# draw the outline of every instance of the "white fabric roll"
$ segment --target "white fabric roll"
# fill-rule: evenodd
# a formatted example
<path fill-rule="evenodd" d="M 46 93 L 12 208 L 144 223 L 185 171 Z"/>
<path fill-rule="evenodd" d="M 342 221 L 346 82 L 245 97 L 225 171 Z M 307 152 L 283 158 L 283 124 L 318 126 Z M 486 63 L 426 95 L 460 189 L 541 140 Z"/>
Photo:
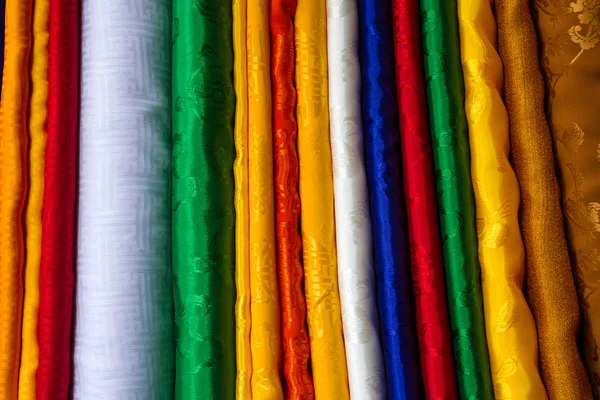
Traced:
<path fill-rule="evenodd" d="M 328 61 L 329 71 L 329 103 L 333 165 L 339 285 L 341 301 L 343 325 L 351 399 L 386 400 L 385 370 L 378 332 L 378 316 L 376 302 L 368 192 L 364 161 L 363 137 L 360 104 L 360 71 L 358 53 L 358 20 L 356 0 L 327 0 Z"/>
<path fill-rule="evenodd" d="M 167 399 L 173 398 L 174 361 L 171 253 L 171 187 L 170 79 L 171 9 L 169 0 L 82 0 L 82 39 L 78 253 L 74 345 L 74 400 Z"/>

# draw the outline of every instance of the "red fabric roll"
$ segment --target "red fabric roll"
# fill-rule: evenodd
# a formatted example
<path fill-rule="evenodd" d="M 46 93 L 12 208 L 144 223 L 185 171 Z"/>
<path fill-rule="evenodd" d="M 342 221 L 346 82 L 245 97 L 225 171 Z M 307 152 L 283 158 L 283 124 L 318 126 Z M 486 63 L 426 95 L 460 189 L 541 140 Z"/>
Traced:
<path fill-rule="evenodd" d="M 296 0 L 271 0 L 270 15 L 271 43 L 271 72 L 272 82 L 275 177 L 277 252 L 282 317 L 282 336 L 284 355 L 284 373 L 286 385 L 286 400 L 314 400 L 314 389 L 309 370 L 310 347 L 306 325 L 306 306 L 303 289 L 304 272 L 301 262 L 301 242 L 299 230 L 300 200 L 298 192 L 299 164 L 297 153 L 297 126 L 295 117 L 296 93 L 294 86 L 295 62 L 293 17 L 296 9 Z"/>
<path fill-rule="evenodd" d="M 446 297 L 445 282 L 438 223 L 433 168 L 423 67 L 421 50 L 419 0 L 393 0 L 397 92 L 398 102 L 404 182 L 408 220 L 412 275 L 415 294 L 417 328 L 420 351 L 420 360 L 426 399 L 457 399 L 457 392 L 453 362 Z"/>
<path fill-rule="evenodd" d="M 36 399 L 68 399 L 71 371 L 71 341 L 73 304 L 76 233 L 76 188 L 79 114 L 78 110 L 79 94 L 79 0 L 50 0 L 48 58 L 48 97 L 47 134 L 44 176 L 44 200 L 42 212 L 42 249 L 40 271 L 40 300 L 38 334 L 39 352 L 39 364 L 36 376 Z"/>

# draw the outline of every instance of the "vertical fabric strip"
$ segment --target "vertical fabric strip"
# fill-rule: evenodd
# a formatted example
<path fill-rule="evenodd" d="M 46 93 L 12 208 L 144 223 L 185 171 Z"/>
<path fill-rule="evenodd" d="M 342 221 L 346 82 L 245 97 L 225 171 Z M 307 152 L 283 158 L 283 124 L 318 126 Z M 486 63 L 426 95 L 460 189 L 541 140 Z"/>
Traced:
<path fill-rule="evenodd" d="M 25 288 L 23 311 L 21 361 L 19 376 L 19 398 L 26 399 L 35 399 L 39 349 L 38 344 L 38 320 L 40 300 L 40 266 L 42 250 L 42 208 L 44 193 L 44 166 L 46 139 L 46 125 L 48 90 L 48 36 L 49 0 L 44 0 L 35 1 L 33 12 L 33 28 L 31 62 L 31 93 L 29 105 L 29 155 L 28 159 L 29 167 L 29 190 L 26 207 L 25 216 L 26 251 L 24 276 Z"/>
<path fill-rule="evenodd" d="M 498 26 L 498 48 L 504 66 L 505 88 L 505 100 L 510 122 L 510 151 L 521 193 L 520 223 L 526 258 L 526 296 L 536 323 L 539 345 L 540 374 L 550 399 L 563 400 L 577 399 L 592 400 L 592 391 L 577 348 L 577 337 L 580 321 L 580 312 L 566 244 L 558 183 L 555 173 L 551 135 L 544 111 L 544 85 L 539 64 L 538 42 L 530 11 L 528 0 L 497 0 L 495 10 Z"/>
<path fill-rule="evenodd" d="M 306 305 L 303 290 L 304 270 L 301 263 L 301 240 L 299 232 L 300 207 L 300 199 L 298 191 L 299 165 L 297 152 L 296 91 L 294 86 L 295 64 L 294 31 L 293 20 L 297 4 L 297 0 L 271 0 L 270 8 L 271 56 L 271 70 L 273 109 L 273 132 L 275 175 L 275 208 L 277 239 L 277 253 L 282 322 L 282 336 L 286 398 L 292 400 L 314 400 L 314 387 L 309 371 L 310 346 L 306 324 Z"/>
<path fill-rule="evenodd" d="M 348 380 L 343 336 L 338 282 L 334 214 L 334 196 L 329 128 L 327 70 L 326 0 L 298 0 L 295 19 L 296 68 L 298 136 L 299 169 L 300 173 L 299 189 L 302 206 L 301 221 L 305 279 L 305 292 L 307 305 L 312 365 L 316 398 L 344 400 L 349 400 Z"/>
<path fill-rule="evenodd" d="M 269 0 L 253 0 L 248 3 L 247 16 L 247 48 L 249 152 L 250 244 L 251 323 L 252 374 L 251 383 L 252 399 L 261 399 L 284 400 L 279 373 L 281 365 L 280 315 L 275 252 L 273 165 L 273 151 L 270 71 Z"/>
<path fill-rule="evenodd" d="M 362 86 L 361 99 L 369 189 L 369 197 L 373 228 L 374 258 L 377 280 L 377 291 L 383 351 L 385 359 L 388 399 L 409 399 L 422 396 L 422 384 L 420 371 L 412 293 L 406 224 L 401 177 L 400 140 L 398 133 L 394 67 L 393 26 L 391 3 L 385 0 L 359 0 L 360 54 Z"/>
<path fill-rule="evenodd" d="M 173 306 L 171 268 L 171 192 L 169 184 L 171 172 L 170 95 L 170 0 L 146 0 L 142 9 L 138 0 L 84 0 L 82 4 L 82 32 L 79 189 L 73 395 L 74 400 L 85 400 L 99 396 L 116 400 L 136 398 L 153 399 L 171 399 L 173 391 Z"/>
<path fill-rule="evenodd" d="M 418 0 L 395 0 L 391 3 L 393 8 L 396 67 L 396 79 L 403 173 L 408 222 L 408 232 L 416 310 L 416 320 L 425 397 L 429 399 L 455 399 L 457 395 L 451 343 L 444 276 L 433 175 L 433 164 L 423 71 Z"/>
<path fill-rule="evenodd" d="M 173 0 L 173 174 L 173 261 L 176 337 L 176 370 L 175 399 L 197 398 L 220 400 L 229 400 L 235 398 L 235 288 L 234 284 L 235 240 L 234 182 L 233 165 L 235 156 L 232 21 L 232 0 Z"/>
<path fill-rule="evenodd" d="M 493 394 L 485 332 L 476 236 L 473 196 L 469 167 L 469 149 L 466 118 L 464 110 L 464 86 L 460 61 L 460 50 L 456 0 L 421 0 L 421 15 L 425 72 L 437 194 L 441 237 L 447 287 L 452 342 L 459 394 L 461 398 L 476 397 L 483 400 L 494 399 Z"/>
<path fill-rule="evenodd" d="M 497 37 L 496 23 L 490 0 L 458 0 L 458 10 L 461 46 L 461 56 L 466 93 L 465 106 L 468 121 L 471 156 L 471 175 L 475 195 L 479 256 L 482 275 L 482 288 L 487 339 L 494 390 L 496 398 L 510 397 L 543 399 L 548 398 L 539 375 L 537 339 L 535 323 L 521 290 L 525 272 L 524 248 L 519 228 L 518 213 L 520 197 L 518 183 L 508 160 L 509 144 L 509 128 L 507 112 L 502 99 L 503 85 L 503 74 L 502 63 L 496 49 Z"/>
<path fill-rule="evenodd" d="M 79 111 L 79 27 L 80 9 L 78 0 L 50 0 L 48 56 L 48 114 L 44 177 L 44 202 L 42 216 L 42 252 L 40 270 L 40 303 L 38 333 L 39 349 L 39 363 L 36 386 L 36 399 L 48 399 L 67 398 L 71 381 L 71 323 L 72 319 L 75 264 L 76 194 Z"/>
<path fill-rule="evenodd" d="M 249 182 L 248 159 L 248 134 L 247 51 L 246 46 L 247 0 L 234 0 L 232 6 L 234 65 L 235 112 L 234 135 L 234 142 L 236 153 L 234 164 L 234 170 L 235 190 L 234 194 L 235 220 L 235 276 L 236 296 L 235 311 L 236 333 L 236 388 L 235 395 L 237 400 L 246 400 L 251 399 L 251 390 L 252 362 L 250 342 L 251 323 L 250 308 L 250 279 L 249 244 Z"/>
<path fill-rule="evenodd" d="M 379 335 L 379 325 L 375 287 L 372 238 L 367 181 L 366 177 L 360 99 L 361 82 L 360 78 L 358 9 L 356 0 L 345 1 L 327 0 L 327 32 L 329 79 L 329 111 L 331 126 L 331 142 L 333 165 L 336 235 L 338 254 L 338 272 L 347 363 L 351 399 L 386 399 L 385 370 Z"/>
<path fill-rule="evenodd" d="M 25 243 L 23 220 L 28 184 L 27 152 L 28 148 L 27 125 L 27 116 L 29 92 L 29 60 L 31 44 L 31 28 L 33 8 L 32 0 L 6 0 L 5 39 L 2 97 L 0 105 L 0 129 L 2 136 L 0 143 L 0 227 L 0 324 L 0 398 L 8 400 L 16 400 L 18 392 L 23 296 L 23 271 L 25 260 Z"/>

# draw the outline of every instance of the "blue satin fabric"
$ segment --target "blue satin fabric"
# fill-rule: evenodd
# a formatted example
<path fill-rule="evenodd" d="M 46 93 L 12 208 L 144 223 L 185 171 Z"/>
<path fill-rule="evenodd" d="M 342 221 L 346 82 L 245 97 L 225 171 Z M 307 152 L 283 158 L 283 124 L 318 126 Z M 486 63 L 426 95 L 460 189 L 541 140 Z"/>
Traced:
<path fill-rule="evenodd" d="M 391 2 L 387 0 L 359 0 L 360 57 L 362 85 L 361 99 L 369 191 L 374 244 L 374 257 L 377 282 L 377 295 L 386 372 L 388 399 L 415 399 L 423 397 L 415 323 L 413 293 L 410 269 L 407 229 L 402 183 L 400 149 L 396 96 Z"/>

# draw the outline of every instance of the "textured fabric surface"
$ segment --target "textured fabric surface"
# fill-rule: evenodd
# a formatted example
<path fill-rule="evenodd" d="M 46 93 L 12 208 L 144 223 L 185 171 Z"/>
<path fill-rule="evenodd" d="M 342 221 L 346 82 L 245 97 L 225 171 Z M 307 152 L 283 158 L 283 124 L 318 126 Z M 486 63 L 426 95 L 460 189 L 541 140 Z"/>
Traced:
<path fill-rule="evenodd" d="M 600 155 L 600 114 L 598 108 L 600 95 L 600 0 L 533 0 L 533 8 L 538 16 L 537 20 L 538 32 L 542 46 L 540 59 L 545 76 L 547 113 L 553 136 L 555 157 L 561 189 L 564 214 L 573 270 L 582 312 L 582 344 L 581 351 L 596 398 L 600 398 Z"/>
<path fill-rule="evenodd" d="M 466 118 L 464 108 L 464 87 L 460 59 L 460 50 L 456 0 L 421 0 L 421 8 L 424 61 L 434 165 L 443 253 L 455 367 L 460 398 L 493 399 L 493 393 L 485 331 L 480 278 L 480 268 L 477 257 L 477 239 L 475 227 L 474 202 L 469 166 L 469 149 Z"/>
<path fill-rule="evenodd" d="M 79 200 L 74 352 L 73 399 L 123 400 L 132 398 L 171 399 L 173 391 L 173 308 L 171 266 L 171 192 L 169 184 L 171 171 L 170 104 L 170 0 L 148 0 L 142 9 L 138 0 L 83 0 L 82 31 Z"/>
<path fill-rule="evenodd" d="M 550 130 L 544 112 L 544 85 L 539 64 L 538 42 L 530 11 L 528 0 L 498 0 L 494 6 L 498 25 L 498 46 L 504 68 L 505 86 L 505 101 L 510 121 L 510 151 L 521 194 L 520 225 L 525 249 L 526 265 L 526 296 L 536 323 L 539 346 L 539 365 L 541 376 L 550 399 L 564 400 L 592 398 L 591 388 L 577 348 L 577 338 L 580 322 L 580 312 L 566 244 L 558 183 L 555 173 Z"/>
<path fill-rule="evenodd" d="M 297 109 L 299 169 L 299 190 L 302 206 L 301 221 L 307 314 L 310 341 L 312 369 L 316 399 L 349 400 L 348 380 L 342 326 L 338 281 L 337 258 L 335 236 L 333 178 L 329 128 L 327 68 L 326 0 L 298 0 L 294 23 L 296 54 L 296 85 L 298 98 Z"/>
<path fill-rule="evenodd" d="M 386 399 L 385 369 L 379 334 L 379 322 L 377 308 L 368 190 L 365 167 L 360 97 L 361 83 L 358 51 L 359 37 L 357 0 L 341 1 L 327 0 L 327 44 L 329 76 L 328 82 L 331 146 L 332 150 L 337 247 L 338 251 L 338 272 L 346 355 L 351 398 L 364 399 Z"/>

